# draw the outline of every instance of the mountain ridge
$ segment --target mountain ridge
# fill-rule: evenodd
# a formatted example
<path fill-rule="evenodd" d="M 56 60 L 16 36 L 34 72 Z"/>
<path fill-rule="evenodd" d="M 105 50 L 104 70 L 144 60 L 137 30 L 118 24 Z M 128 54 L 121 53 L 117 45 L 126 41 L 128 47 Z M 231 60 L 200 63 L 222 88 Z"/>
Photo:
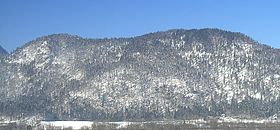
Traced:
<path fill-rule="evenodd" d="M 185 32 L 202 32 L 206 33 L 213 32 L 216 34 L 222 33 L 233 34 L 235 34 L 239 36 L 239 37 L 243 37 L 244 39 L 248 39 L 253 41 L 251 42 L 259 43 L 248 36 L 244 34 L 239 32 L 235 32 L 227 31 L 221 29 L 215 28 L 205 28 L 201 29 L 170 29 L 166 31 L 158 31 L 145 34 L 136 36 L 126 37 L 111 37 L 107 38 L 107 37 L 102 38 L 98 38 L 82 37 L 80 36 L 67 33 L 58 33 L 41 36 L 24 44 L 23 46 L 19 47 L 20 48 L 27 46 L 31 43 L 33 42 L 40 41 L 48 39 L 53 39 L 74 38 L 88 40 L 97 41 L 102 40 L 100 41 L 113 40 L 124 39 L 139 38 L 144 37 L 148 35 L 159 35 L 167 33 Z M 267 44 L 263 44 L 261 45 L 265 45 Z M 221 35 L 223 34 L 219 34 Z M 269 46 L 268 44 L 267 46 Z M 277 49 L 276 47 L 275 49 Z"/>
<path fill-rule="evenodd" d="M 248 118 L 267 118 L 279 112 L 280 108 L 280 101 L 279 97 L 280 91 L 280 54 L 279 50 L 259 43 L 244 34 L 214 29 L 196 29 L 192 30 L 175 29 L 166 31 L 157 32 L 129 38 L 87 39 L 67 34 L 57 34 L 40 37 L 26 44 L 8 55 L 0 69 L 0 90 L 1 104 L 0 114 L 16 118 L 20 113 L 21 117 L 36 116 L 46 120 L 69 120 L 73 119 L 86 120 L 151 120 L 174 119 L 186 119 L 214 117 L 224 114 L 231 116 L 244 116 Z"/>

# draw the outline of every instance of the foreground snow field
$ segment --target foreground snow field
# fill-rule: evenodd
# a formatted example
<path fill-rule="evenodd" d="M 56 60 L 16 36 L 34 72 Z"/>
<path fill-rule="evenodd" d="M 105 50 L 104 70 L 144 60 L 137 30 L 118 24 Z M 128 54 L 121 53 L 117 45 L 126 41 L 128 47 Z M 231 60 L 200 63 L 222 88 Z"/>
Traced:
<path fill-rule="evenodd" d="M 44 128 L 54 127 L 61 128 L 71 128 L 77 130 L 85 128 L 93 128 L 99 126 L 105 126 L 116 129 L 124 129 L 129 128 L 135 126 L 140 127 L 144 126 L 148 126 L 152 124 L 155 125 L 167 126 L 168 125 L 174 126 L 187 125 L 194 127 L 201 128 L 211 128 L 213 123 L 220 124 L 216 126 L 225 126 L 228 124 L 234 124 L 231 126 L 239 126 L 241 123 L 243 127 L 250 126 L 250 127 L 254 126 L 255 127 L 264 125 L 269 124 L 274 124 L 273 127 L 280 124 L 280 120 L 264 119 L 258 119 L 254 120 L 248 119 L 238 119 L 230 117 L 224 117 L 214 120 L 206 120 L 202 119 L 192 120 L 177 120 L 157 121 L 137 122 L 128 122 L 124 121 L 120 122 L 103 122 L 83 121 L 42 121 L 40 122 L 40 126 Z"/>
<path fill-rule="evenodd" d="M 116 122 L 108 122 L 86 121 L 40 121 L 30 122 L 21 120 L 13 121 L 3 121 L 5 120 L 0 121 L 0 130 L 30 130 L 31 127 L 34 130 L 90 130 L 92 129 L 103 130 L 120 129 L 118 130 L 130 129 L 139 130 L 137 129 L 146 130 L 162 130 L 185 129 L 206 129 L 210 130 L 219 129 L 234 129 L 232 130 L 238 129 L 238 130 L 242 129 L 246 130 L 267 129 L 271 129 L 276 130 L 274 129 L 280 128 L 280 120 L 274 119 L 276 118 L 270 119 L 254 119 L 256 120 L 248 119 L 244 119 L 229 117 L 222 117 L 218 118 L 205 120 L 204 119 L 188 120 L 171 120 L 155 121 L 133 122 L 126 121 Z"/>
<path fill-rule="evenodd" d="M 80 129 L 84 127 L 88 127 L 90 128 L 92 126 L 93 122 L 87 121 L 41 121 L 40 125 L 41 124 L 43 126 L 52 126 L 56 127 L 67 128 L 71 127 L 73 129 Z"/>

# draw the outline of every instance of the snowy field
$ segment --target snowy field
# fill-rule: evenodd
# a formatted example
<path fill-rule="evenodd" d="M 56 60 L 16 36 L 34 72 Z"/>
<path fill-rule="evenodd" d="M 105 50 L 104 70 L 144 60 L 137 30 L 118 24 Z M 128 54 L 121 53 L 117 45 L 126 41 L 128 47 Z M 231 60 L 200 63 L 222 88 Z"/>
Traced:
<path fill-rule="evenodd" d="M 129 125 L 134 123 L 132 122 L 100 122 L 84 121 L 41 121 L 40 125 L 43 126 L 45 127 L 43 128 L 47 128 L 49 126 L 55 127 L 59 127 L 63 129 L 64 128 L 71 128 L 75 130 L 77 130 L 85 128 L 92 128 L 93 126 L 104 125 L 109 125 L 114 126 L 116 129 L 125 128 Z"/>
<path fill-rule="evenodd" d="M 63 129 L 64 128 L 71 128 L 76 130 L 89 128 L 120 129 L 160 129 L 165 128 L 169 129 L 196 128 L 210 129 L 223 128 L 230 128 L 229 125 L 233 128 L 246 128 L 250 129 L 265 128 L 280 128 L 280 120 L 265 120 L 261 119 L 257 120 L 241 119 L 236 119 L 228 117 L 224 117 L 216 120 L 207 120 L 207 121 L 202 119 L 192 120 L 174 120 L 158 121 L 136 122 L 102 122 L 80 121 L 41 121 L 41 127 L 44 126 L 44 128 L 50 128 L 47 126 L 50 126 Z"/>
<path fill-rule="evenodd" d="M 118 130 L 130 129 L 139 130 L 137 129 L 146 130 L 162 130 L 185 129 L 203 129 L 212 130 L 216 129 L 249 130 L 254 130 L 259 129 L 274 130 L 280 128 L 280 120 L 274 119 L 258 119 L 254 120 L 246 119 L 240 119 L 229 117 L 222 117 L 218 119 L 205 120 L 201 119 L 191 120 L 173 120 L 155 121 L 133 122 L 121 121 L 123 122 L 105 122 L 83 121 L 40 121 L 32 125 L 32 130 L 90 130 L 94 129 L 103 130 L 120 129 Z M 28 130 L 27 127 L 31 125 L 27 123 L 25 126 L 21 123 L 17 121 L 16 123 L 15 121 L 11 122 L 6 121 L 4 122 L 0 122 L 0 130 L 4 129 L 2 130 L 17 128 L 22 128 L 19 130 Z M 9 123 L 13 125 L 4 125 Z"/>
<path fill-rule="evenodd" d="M 87 121 L 41 121 L 41 125 L 44 126 L 48 127 L 46 126 L 61 127 L 62 129 L 65 128 L 69 128 L 71 127 L 73 129 L 81 129 L 85 127 L 89 127 L 90 128 L 92 126 L 93 122 Z"/>

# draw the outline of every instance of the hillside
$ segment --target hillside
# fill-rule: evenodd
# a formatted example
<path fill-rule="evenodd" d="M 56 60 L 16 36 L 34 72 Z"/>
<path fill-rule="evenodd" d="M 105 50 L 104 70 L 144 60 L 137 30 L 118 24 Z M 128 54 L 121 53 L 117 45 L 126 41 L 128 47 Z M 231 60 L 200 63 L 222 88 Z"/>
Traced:
<path fill-rule="evenodd" d="M 0 67 L 1 72 L 0 93 L 0 115 L 16 118 L 22 118 L 32 116 L 37 116 L 47 120 L 112 120 L 116 121 L 123 120 L 151 120 L 174 119 L 186 119 L 215 117 L 224 114 L 228 116 L 240 116 L 248 118 L 266 118 L 278 113 L 280 109 L 280 50 L 258 43 L 244 34 L 216 29 L 185 30 L 181 29 L 176 29 L 167 31 L 151 33 L 131 38 L 90 39 L 64 34 L 57 34 L 40 37 L 19 48 L 7 56 Z"/>

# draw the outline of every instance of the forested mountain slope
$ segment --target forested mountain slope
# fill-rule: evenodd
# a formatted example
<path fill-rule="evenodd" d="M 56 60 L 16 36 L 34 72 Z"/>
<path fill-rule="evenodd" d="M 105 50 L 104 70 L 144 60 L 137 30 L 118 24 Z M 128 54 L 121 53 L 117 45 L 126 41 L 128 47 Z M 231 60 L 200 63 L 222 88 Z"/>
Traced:
<path fill-rule="evenodd" d="M 8 116 L 20 118 L 31 116 L 39 116 L 45 119 L 54 120 L 146 120 L 179 119 L 186 119 L 225 115 L 230 116 L 242 116 L 247 118 L 268 117 L 278 113 L 280 109 L 280 50 L 258 43 L 244 34 L 214 29 L 186 30 L 180 29 L 168 30 L 170 31 L 152 33 L 131 38 L 91 39 L 87 39 L 66 34 L 55 34 L 38 38 L 24 45 L 5 57 L 1 64 L 0 87 L 0 112 L 2 116 Z"/>

